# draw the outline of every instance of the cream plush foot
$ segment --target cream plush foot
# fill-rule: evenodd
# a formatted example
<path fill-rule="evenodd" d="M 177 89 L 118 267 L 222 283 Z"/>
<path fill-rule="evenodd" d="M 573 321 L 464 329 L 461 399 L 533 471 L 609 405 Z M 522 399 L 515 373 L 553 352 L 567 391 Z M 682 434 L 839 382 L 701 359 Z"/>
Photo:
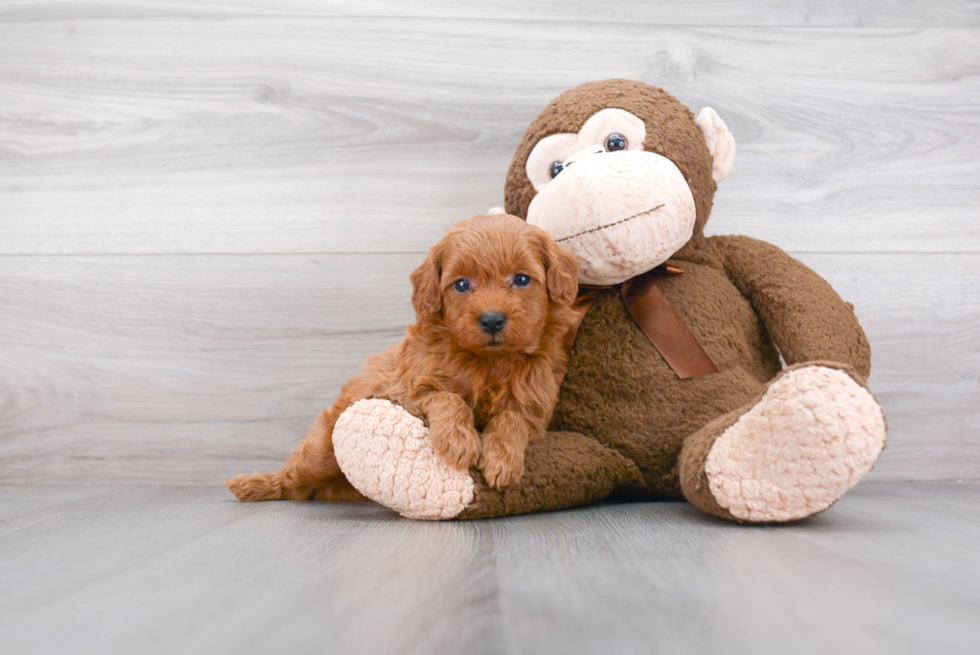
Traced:
<path fill-rule="evenodd" d="M 333 440 L 336 458 L 344 474 L 354 487 L 368 498 L 391 509 L 408 518 L 419 519 L 451 519 L 467 508 L 474 499 L 474 481 L 469 472 L 453 469 L 436 455 L 432 447 L 428 429 L 421 420 L 400 406 L 383 399 L 365 399 L 355 403 L 341 414 L 334 427 Z"/>
<path fill-rule="evenodd" d="M 883 412 L 872 394 L 843 370 L 817 365 L 812 365 L 787 371 L 772 383 L 759 401 L 724 430 L 711 445 L 704 463 L 704 470 L 711 493 L 718 505 L 739 520 L 755 522 L 780 522 L 801 519 L 827 509 L 870 470 L 884 447 L 886 427 Z"/>

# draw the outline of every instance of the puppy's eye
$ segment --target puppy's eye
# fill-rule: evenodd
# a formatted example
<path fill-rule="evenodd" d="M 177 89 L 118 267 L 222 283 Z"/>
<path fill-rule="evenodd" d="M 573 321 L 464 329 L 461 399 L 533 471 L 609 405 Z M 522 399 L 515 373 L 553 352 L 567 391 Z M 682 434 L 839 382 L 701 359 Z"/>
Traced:
<path fill-rule="evenodd" d="M 464 293 L 470 289 L 470 283 L 465 279 L 460 279 L 454 283 L 454 287 L 456 291 L 460 293 Z"/>
<path fill-rule="evenodd" d="M 624 136 L 618 133 L 613 133 L 608 136 L 605 142 L 605 149 L 609 152 L 624 150 L 628 147 L 628 141 Z"/>
<path fill-rule="evenodd" d="M 527 275 L 523 274 L 518 274 L 514 276 L 514 282 L 515 286 L 521 287 L 525 287 L 529 285 L 532 279 Z"/>
<path fill-rule="evenodd" d="M 559 161 L 556 161 L 551 164 L 550 171 L 550 175 L 553 180 L 558 174 L 562 172 L 563 168 L 563 163 Z"/>

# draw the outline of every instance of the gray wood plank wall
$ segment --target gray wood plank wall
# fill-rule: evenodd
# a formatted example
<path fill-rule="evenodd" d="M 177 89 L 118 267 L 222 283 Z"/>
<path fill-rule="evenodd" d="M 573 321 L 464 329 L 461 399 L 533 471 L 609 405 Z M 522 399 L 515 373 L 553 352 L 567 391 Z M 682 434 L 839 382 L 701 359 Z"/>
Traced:
<path fill-rule="evenodd" d="M 0 482 L 208 484 L 236 472 L 278 466 L 315 415 L 367 355 L 396 340 L 411 316 L 407 275 L 448 224 L 502 203 L 503 175 L 524 128 L 545 103 L 566 88 L 593 79 L 628 77 L 664 86 L 696 110 L 711 105 L 728 121 L 740 149 L 733 174 L 719 189 L 709 233 L 745 233 L 779 244 L 823 275 L 855 306 L 875 350 L 872 384 L 890 419 L 890 445 L 872 476 L 879 479 L 975 479 L 980 477 L 980 7 L 977 1 L 907 2 L 626 2 L 336 2 L 240 0 L 236 2 L 0 2 Z"/>

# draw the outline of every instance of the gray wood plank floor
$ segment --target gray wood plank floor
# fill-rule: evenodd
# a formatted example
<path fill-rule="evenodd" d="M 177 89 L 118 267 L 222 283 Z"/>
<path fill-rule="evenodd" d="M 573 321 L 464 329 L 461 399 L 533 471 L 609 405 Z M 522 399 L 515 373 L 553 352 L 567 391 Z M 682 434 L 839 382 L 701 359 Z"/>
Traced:
<path fill-rule="evenodd" d="M 240 504 L 219 488 L 72 488 L 0 487 L 0 648 L 5 653 L 529 653 L 944 653 L 973 653 L 980 637 L 980 483 L 874 483 L 862 485 L 826 513 L 795 525 L 747 528 L 713 519 L 682 503 L 605 505 L 549 514 L 478 522 L 423 523 L 405 520 L 374 504 L 277 503 Z"/>

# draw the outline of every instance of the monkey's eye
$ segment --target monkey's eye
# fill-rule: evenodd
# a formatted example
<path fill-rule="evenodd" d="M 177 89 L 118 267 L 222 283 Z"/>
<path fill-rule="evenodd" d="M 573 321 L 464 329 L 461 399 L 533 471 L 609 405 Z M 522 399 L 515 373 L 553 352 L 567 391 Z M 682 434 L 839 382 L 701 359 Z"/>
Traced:
<path fill-rule="evenodd" d="M 563 163 L 559 161 L 552 162 L 550 169 L 550 175 L 553 180 L 558 174 L 562 172 L 563 168 Z"/>
<path fill-rule="evenodd" d="M 608 136 L 605 142 L 605 149 L 609 152 L 624 150 L 628 147 L 628 141 L 624 136 L 618 133 L 613 133 Z"/>
<path fill-rule="evenodd" d="M 514 276 L 514 285 L 520 287 L 525 287 L 529 285 L 531 281 L 531 279 L 528 275 L 524 274 L 518 274 Z"/>
<path fill-rule="evenodd" d="M 470 283 L 465 279 L 460 279 L 454 283 L 454 287 L 456 291 L 460 293 L 464 293 L 470 289 Z"/>

